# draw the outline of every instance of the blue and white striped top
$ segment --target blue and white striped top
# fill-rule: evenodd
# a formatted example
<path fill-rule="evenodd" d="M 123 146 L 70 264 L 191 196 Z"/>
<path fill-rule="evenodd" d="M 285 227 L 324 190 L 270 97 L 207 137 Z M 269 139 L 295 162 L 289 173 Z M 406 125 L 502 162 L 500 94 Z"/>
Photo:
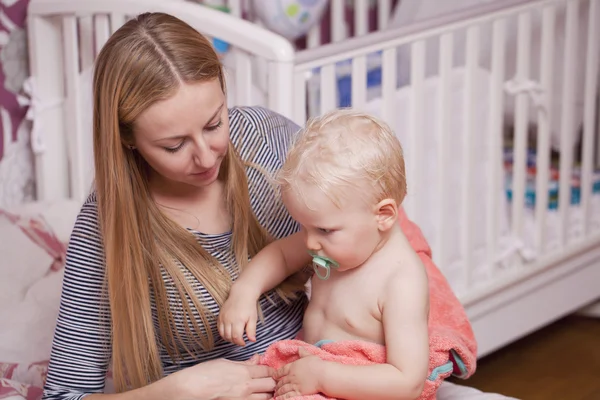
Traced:
<path fill-rule="evenodd" d="M 109 305 L 104 294 L 104 257 L 99 230 L 96 198 L 93 193 L 82 207 L 75 224 L 68 247 L 65 273 L 60 308 L 43 399 L 81 399 L 87 394 L 103 392 L 105 384 L 105 378 L 110 359 L 110 327 L 107 319 L 100 316 L 109 314 Z M 292 219 L 275 195 L 272 186 L 265 174 L 274 174 L 282 165 L 288 146 L 299 129 L 294 123 L 275 113 L 264 108 L 233 108 L 229 111 L 231 139 L 238 149 L 243 159 L 255 166 L 247 168 L 251 206 L 260 223 L 277 239 L 298 232 L 299 226 Z M 211 327 L 215 340 L 215 348 L 208 353 L 199 349 L 195 359 L 185 354 L 182 362 L 173 364 L 163 345 L 159 344 L 165 375 L 197 363 L 223 357 L 232 360 L 246 360 L 256 353 L 263 353 L 272 342 L 293 338 L 301 328 L 303 312 L 307 302 L 306 296 L 302 296 L 288 306 L 280 300 L 274 304 L 266 300 L 261 303 L 265 321 L 257 325 L 257 342 L 241 347 L 221 340 L 215 325 Z M 233 274 L 232 233 L 211 235 L 194 232 L 201 244 Z M 213 314 L 218 314 L 218 305 L 213 301 L 206 305 Z M 210 298 L 204 288 L 198 283 L 200 298 Z M 176 293 L 175 286 L 171 287 L 167 279 L 167 293 Z M 185 329 L 180 335 L 185 341 Z M 172 301 L 173 307 L 177 307 L 176 301 Z M 156 304 L 151 304 L 153 311 Z"/>

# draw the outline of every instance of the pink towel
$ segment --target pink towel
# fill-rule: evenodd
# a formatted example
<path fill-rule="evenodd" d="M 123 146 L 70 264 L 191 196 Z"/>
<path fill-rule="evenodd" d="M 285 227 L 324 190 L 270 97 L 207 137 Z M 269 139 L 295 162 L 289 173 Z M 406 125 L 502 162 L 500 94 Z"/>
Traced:
<path fill-rule="evenodd" d="M 398 219 L 403 231 L 414 249 L 420 257 L 426 268 L 429 278 L 430 300 L 429 329 L 430 348 L 429 363 L 429 374 L 419 400 L 435 400 L 436 392 L 443 380 L 452 375 L 462 379 L 468 378 L 475 372 L 477 348 L 475 337 L 463 307 L 458 300 L 447 281 L 431 259 L 431 250 L 418 227 L 407 218 L 402 208 Z M 261 360 L 261 364 L 277 368 L 298 359 L 298 348 L 302 346 L 312 353 L 325 360 L 354 365 L 366 365 L 386 362 L 385 348 L 381 345 L 360 341 L 347 341 L 323 344 L 320 348 L 298 340 L 286 340 L 271 345 Z M 295 397 L 296 400 L 330 399 L 322 395 Z"/>

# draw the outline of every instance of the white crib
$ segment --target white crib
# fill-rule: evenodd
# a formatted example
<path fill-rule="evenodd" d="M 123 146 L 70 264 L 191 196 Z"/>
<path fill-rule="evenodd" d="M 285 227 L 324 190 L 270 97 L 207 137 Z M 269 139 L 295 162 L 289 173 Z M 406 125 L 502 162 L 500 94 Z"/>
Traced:
<path fill-rule="evenodd" d="M 31 0 L 29 11 L 29 46 L 36 121 L 32 136 L 35 154 L 38 201 L 83 200 L 91 187 L 91 68 L 95 55 L 112 32 L 130 16 L 146 11 L 162 11 L 178 16 L 203 33 L 227 41 L 232 47 L 223 59 L 228 69 L 229 104 L 262 104 L 303 124 L 306 118 L 345 104 L 382 116 L 394 129 L 406 150 L 409 195 L 404 208 L 422 228 L 433 249 L 434 260 L 448 278 L 465 307 L 474 327 L 481 357 L 550 322 L 600 298 L 600 199 L 595 173 L 598 152 L 598 94 L 600 18 L 600 0 L 510 0 L 388 30 L 385 21 L 393 2 L 378 0 L 379 31 L 368 33 L 364 18 L 368 2 L 355 0 L 355 37 L 349 38 L 340 13 L 344 0 L 331 0 L 333 43 L 320 45 L 319 26 L 309 33 L 307 50 L 297 50 L 288 40 L 240 17 L 243 3 L 230 0 L 232 14 L 225 14 L 185 0 Z M 579 146 L 582 155 L 573 156 Z"/>

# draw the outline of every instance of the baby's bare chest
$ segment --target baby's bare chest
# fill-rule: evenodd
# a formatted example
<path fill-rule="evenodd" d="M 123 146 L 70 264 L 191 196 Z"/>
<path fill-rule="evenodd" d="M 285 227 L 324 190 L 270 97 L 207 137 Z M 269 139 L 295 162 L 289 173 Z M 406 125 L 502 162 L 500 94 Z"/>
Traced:
<path fill-rule="evenodd" d="M 323 282 L 317 278 L 313 278 L 310 302 L 305 314 L 304 327 L 306 331 L 318 336 L 335 334 L 341 338 L 358 338 L 378 342 L 383 341 L 383 330 L 381 322 L 380 297 L 383 288 L 381 282 L 375 279 L 369 279 L 349 276 L 342 279 L 331 279 Z M 329 336 L 328 339 L 338 339 Z"/>

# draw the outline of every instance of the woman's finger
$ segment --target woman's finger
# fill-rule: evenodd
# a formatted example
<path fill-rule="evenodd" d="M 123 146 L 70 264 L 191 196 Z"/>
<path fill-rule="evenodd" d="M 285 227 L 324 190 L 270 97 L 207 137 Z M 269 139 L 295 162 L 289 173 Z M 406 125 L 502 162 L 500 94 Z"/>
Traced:
<path fill-rule="evenodd" d="M 246 399 L 251 400 L 269 400 L 273 398 L 273 397 L 272 393 L 256 393 L 246 397 Z"/>
<path fill-rule="evenodd" d="M 264 378 L 268 378 L 272 379 L 273 373 L 274 375 L 274 370 L 270 367 L 263 365 L 249 365 L 245 367 L 247 368 L 251 378 L 256 379 Z"/>
<path fill-rule="evenodd" d="M 264 378 L 254 379 L 249 382 L 248 388 L 251 393 L 272 393 L 275 391 L 275 387 L 276 383 L 272 378 L 268 377 L 269 378 Z"/>

